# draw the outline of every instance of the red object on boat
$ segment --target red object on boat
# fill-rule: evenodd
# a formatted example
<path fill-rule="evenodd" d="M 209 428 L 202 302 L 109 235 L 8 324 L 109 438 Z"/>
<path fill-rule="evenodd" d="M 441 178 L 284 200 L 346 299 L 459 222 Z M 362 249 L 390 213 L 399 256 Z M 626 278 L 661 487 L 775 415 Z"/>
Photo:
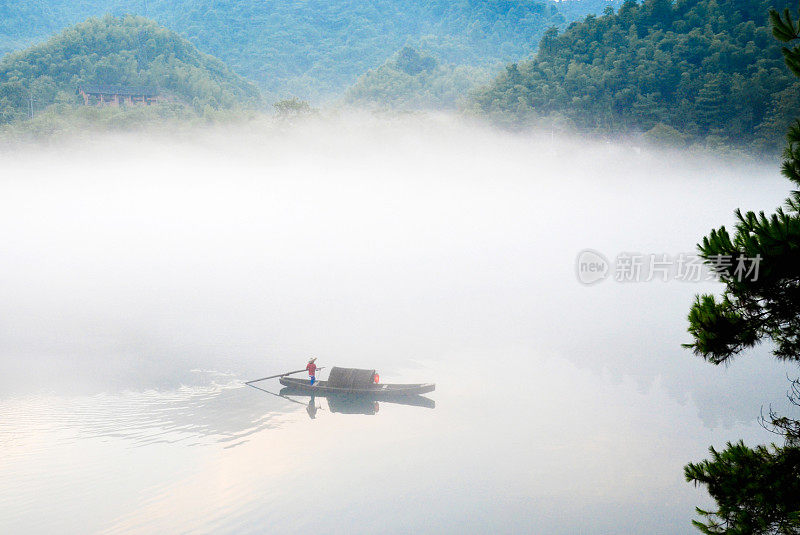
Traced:
<path fill-rule="evenodd" d="M 379 383 L 379 375 L 380 374 L 376 373 L 374 375 L 374 383 Z"/>

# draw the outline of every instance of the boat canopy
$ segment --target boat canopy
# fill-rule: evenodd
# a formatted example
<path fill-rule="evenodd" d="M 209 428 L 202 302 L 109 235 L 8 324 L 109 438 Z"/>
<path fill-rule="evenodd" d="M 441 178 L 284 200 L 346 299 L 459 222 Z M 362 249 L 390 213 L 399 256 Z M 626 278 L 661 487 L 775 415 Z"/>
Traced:
<path fill-rule="evenodd" d="M 374 380 L 375 370 L 358 369 L 350 368 L 333 367 L 328 375 L 327 385 L 331 387 L 344 388 L 353 388 L 366 387 L 374 384 Z"/>

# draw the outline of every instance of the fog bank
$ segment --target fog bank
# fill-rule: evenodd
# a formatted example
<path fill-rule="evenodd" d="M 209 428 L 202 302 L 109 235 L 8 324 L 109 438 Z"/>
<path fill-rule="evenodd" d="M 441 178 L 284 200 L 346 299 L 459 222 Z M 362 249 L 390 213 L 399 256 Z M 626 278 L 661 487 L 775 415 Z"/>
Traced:
<path fill-rule="evenodd" d="M 781 398 L 791 369 L 769 359 L 765 347 L 723 369 L 709 366 L 679 347 L 688 340 L 685 317 L 694 293 L 720 290 L 714 283 L 659 282 L 579 284 L 574 263 L 579 251 L 590 247 L 612 259 L 621 252 L 689 254 L 710 228 L 732 223 L 734 208 L 772 210 L 790 190 L 775 164 L 531 134 L 511 134 L 441 116 L 397 118 L 340 117 L 280 125 L 223 128 L 171 137 L 167 133 L 98 136 L 88 142 L 10 151 L 0 155 L 0 243 L 4 280 L 0 293 L 0 356 L 5 370 L 0 385 L 5 393 L 92 392 L 173 387 L 188 379 L 191 369 L 209 369 L 249 378 L 296 367 L 312 354 L 329 364 L 375 367 L 389 374 L 432 363 L 478 363 L 517 382 L 540 372 L 546 359 L 562 359 L 598 375 L 621 381 L 631 378 L 644 391 L 657 381 L 678 401 L 693 399 L 706 423 L 752 421 L 761 405 Z"/>

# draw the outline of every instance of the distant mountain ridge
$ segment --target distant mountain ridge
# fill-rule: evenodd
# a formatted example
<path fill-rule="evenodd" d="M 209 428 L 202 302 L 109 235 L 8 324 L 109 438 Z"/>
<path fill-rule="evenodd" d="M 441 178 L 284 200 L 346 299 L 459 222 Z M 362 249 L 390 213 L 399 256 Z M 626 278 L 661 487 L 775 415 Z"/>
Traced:
<path fill-rule="evenodd" d="M 223 60 L 237 73 L 257 82 L 261 88 L 274 95 L 296 94 L 305 98 L 322 98 L 339 95 L 363 73 L 382 64 L 393 54 L 407 45 L 426 49 L 447 63 L 483 67 L 493 66 L 526 57 L 534 49 L 544 31 L 553 24 L 563 28 L 569 21 L 589 13 L 600 13 L 607 5 L 619 5 L 619 0 L 425 0 L 307 0 L 303 2 L 290 2 L 255 0 L 80 0 L 19 0 L 11 4 L 0 5 L 0 54 L 41 40 L 69 24 L 76 23 L 91 15 L 135 13 L 152 19 L 186 38 L 201 50 Z"/>

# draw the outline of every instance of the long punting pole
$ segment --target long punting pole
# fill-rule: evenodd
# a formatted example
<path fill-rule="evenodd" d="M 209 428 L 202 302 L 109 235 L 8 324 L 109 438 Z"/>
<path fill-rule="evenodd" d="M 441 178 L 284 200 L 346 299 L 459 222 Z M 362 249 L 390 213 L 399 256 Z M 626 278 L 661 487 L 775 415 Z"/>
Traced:
<path fill-rule="evenodd" d="M 281 377 L 288 375 L 304 372 L 306 371 L 305 367 L 304 369 L 288 372 L 271 376 L 253 380 L 244 383 L 247 384 L 258 382 L 265 380 L 274 378 Z M 321 367 L 316 369 L 321 371 L 325 367 Z"/>

